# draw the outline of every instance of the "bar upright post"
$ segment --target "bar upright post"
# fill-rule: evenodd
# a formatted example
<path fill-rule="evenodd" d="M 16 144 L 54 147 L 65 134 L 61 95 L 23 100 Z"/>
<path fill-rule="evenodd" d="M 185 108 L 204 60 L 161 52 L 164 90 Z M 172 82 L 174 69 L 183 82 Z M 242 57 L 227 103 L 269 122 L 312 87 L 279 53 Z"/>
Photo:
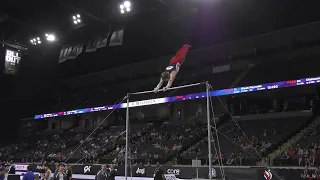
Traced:
<path fill-rule="evenodd" d="M 128 154 L 129 138 L 129 92 L 127 95 L 127 100 L 126 115 L 126 139 L 125 143 L 126 141 L 125 152 L 125 180 L 127 180 L 128 174 Z"/>
<path fill-rule="evenodd" d="M 208 151 L 209 167 L 209 179 L 212 180 L 212 162 L 211 155 L 212 157 L 211 152 L 211 131 L 210 114 L 210 98 L 209 100 L 210 96 L 210 89 L 209 89 L 210 87 L 207 81 L 206 84 L 206 88 L 207 104 L 207 123 L 208 139 Z"/>

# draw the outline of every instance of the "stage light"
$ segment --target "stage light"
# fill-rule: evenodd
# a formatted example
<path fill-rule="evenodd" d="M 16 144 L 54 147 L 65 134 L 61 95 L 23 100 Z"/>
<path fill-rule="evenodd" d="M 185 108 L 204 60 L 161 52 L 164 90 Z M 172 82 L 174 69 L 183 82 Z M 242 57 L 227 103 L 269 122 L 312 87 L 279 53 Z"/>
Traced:
<path fill-rule="evenodd" d="M 80 16 L 81 18 L 80 14 L 77 14 L 73 16 L 73 20 L 74 24 L 77 24 L 81 22 Z"/>
<path fill-rule="evenodd" d="M 30 41 L 32 45 L 36 45 L 41 44 L 41 40 L 40 37 L 38 37 L 30 39 Z"/>
<path fill-rule="evenodd" d="M 130 12 L 131 10 L 131 3 L 129 1 L 125 1 L 124 3 L 120 5 L 120 11 L 123 15 L 125 12 Z"/>
<path fill-rule="evenodd" d="M 132 5 L 131 4 L 129 1 L 125 1 L 124 4 L 125 7 L 128 8 Z"/>
<path fill-rule="evenodd" d="M 56 38 L 54 34 L 46 34 L 47 39 L 46 37 L 47 41 L 52 41 L 50 42 L 55 41 Z"/>

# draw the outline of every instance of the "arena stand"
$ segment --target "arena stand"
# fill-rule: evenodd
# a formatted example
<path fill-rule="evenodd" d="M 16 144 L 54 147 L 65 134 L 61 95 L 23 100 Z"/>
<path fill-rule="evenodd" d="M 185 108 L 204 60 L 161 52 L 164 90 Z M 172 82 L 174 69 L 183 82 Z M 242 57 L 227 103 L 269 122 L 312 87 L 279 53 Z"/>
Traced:
<path fill-rule="evenodd" d="M 309 114 L 305 117 L 284 117 L 280 118 L 276 116 L 284 113 L 272 113 L 275 117 L 270 116 L 270 114 L 258 114 L 261 116 L 255 118 L 254 115 L 247 115 L 238 117 L 231 121 L 231 119 L 220 126 L 219 131 L 219 140 L 221 143 L 221 155 L 224 160 L 224 164 L 229 165 L 255 165 L 256 161 L 265 156 L 282 143 L 294 132 L 310 121 L 311 115 Z M 207 140 L 205 137 L 204 139 L 183 153 L 182 155 L 184 162 L 183 164 L 190 164 L 192 159 L 198 158 L 207 163 Z M 212 156 L 215 164 L 218 164 L 217 159 L 219 153 L 213 152 Z M 291 127 L 287 127 L 289 123 Z"/>
<path fill-rule="evenodd" d="M 260 110 L 245 109 L 238 113 L 246 115 L 236 116 L 223 122 L 219 127 L 219 131 L 225 135 L 219 135 L 222 151 L 226 164 L 232 152 L 240 152 L 244 155 L 242 165 L 255 165 L 257 158 L 257 151 L 261 157 L 265 155 L 295 132 L 301 127 L 309 121 L 310 117 L 287 117 L 282 114 L 295 112 L 277 112 L 271 113 L 269 103 L 265 103 L 266 107 L 260 107 Z M 196 157 L 202 160 L 203 165 L 207 163 L 207 149 L 205 125 L 196 125 L 194 119 L 190 121 L 185 120 L 186 124 L 182 125 L 179 121 L 170 120 L 166 122 L 157 121 L 153 126 L 141 124 L 132 124 L 132 157 L 135 158 L 134 163 L 153 164 L 158 160 L 164 163 L 168 161 L 179 164 L 190 164 L 191 160 Z M 100 162 L 104 162 L 122 164 L 124 138 L 123 133 L 125 128 L 119 126 L 106 126 L 100 129 L 76 152 L 70 160 L 74 162 L 81 160 L 86 163 L 95 162 L 98 158 Z M 49 136 L 44 140 L 39 140 L 36 146 L 15 155 L 16 160 L 22 160 L 21 158 L 29 156 L 28 161 L 38 162 L 44 159 L 35 158 L 39 155 L 44 156 L 47 161 L 62 161 L 69 155 L 73 153 L 78 144 L 82 142 L 90 131 L 88 128 L 87 132 L 73 132 L 70 130 Z M 295 111 L 301 109 L 292 108 L 295 104 L 289 104 L 286 110 L 277 108 L 280 111 Z M 234 161 L 227 164 L 234 165 L 239 164 L 239 158 L 230 158 Z M 244 136 L 235 124 L 235 120 L 246 135 Z M 109 145 L 96 152 L 94 151 L 102 147 L 107 141 Z M 290 129 L 283 130 L 290 123 Z M 242 149 L 233 143 L 241 145 Z M 270 120 L 270 113 L 274 116 Z M 161 151 L 161 155 L 156 153 Z M 246 138 L 250 139 L 249 143 Z M 198 152 L 194 151 L 199 148 Z M 155 121 L 151 119 L 149 122 Z M 145 160 L 147 156 L 149 160 Z"/>
<path fill-rule="evenodd" d="M 319 124 L 320 120 L 318 117 L 314 122 L 307 127 L 303 129 L 298 133 L 297 134 L 297 141 L 289 145 L 291 146 L 283 150 L 282 154 L 276 157 L 276 159 L 274 162 L 275 165 L 296 166 L 308 166 L 315 167 L 319 166 L 319 133 L 320 128 Z"/>
<path fill-rule="evenodd" d="M 131 141 L 133 164 L 143 163 L 144 164 L 154 164 L 157 162 L 165 163 L 171 157 L 180 151 L 196 141 L 206 132 L 205 126 L 194 124 L 184 124 L 178 123 L 166 122 L 150 129 L 146 134 L 136 139 Z M 108 160 L 109 164 L 110 162 L 116 163 L 123 164 L 124 151 L 124 147 L 118 146 L 115 150 L 102 158 Z"/>

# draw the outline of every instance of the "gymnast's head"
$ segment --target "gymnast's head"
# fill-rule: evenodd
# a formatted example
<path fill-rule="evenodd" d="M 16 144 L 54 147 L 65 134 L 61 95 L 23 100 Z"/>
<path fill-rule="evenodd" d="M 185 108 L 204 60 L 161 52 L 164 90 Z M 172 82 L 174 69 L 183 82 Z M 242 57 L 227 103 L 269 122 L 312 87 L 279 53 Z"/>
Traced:
<path fill-rule="evenodd" d="M 164 81 L 168 81 L 170 77 L 170 76 L 169 72 L 163 72 L 161 75 L 161 79 Z"/>

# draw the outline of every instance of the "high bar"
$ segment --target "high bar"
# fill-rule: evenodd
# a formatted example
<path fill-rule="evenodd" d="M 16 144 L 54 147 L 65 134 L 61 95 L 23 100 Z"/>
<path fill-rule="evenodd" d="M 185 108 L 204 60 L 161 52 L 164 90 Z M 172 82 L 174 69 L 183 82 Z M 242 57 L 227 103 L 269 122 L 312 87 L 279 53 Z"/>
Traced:
<path fill-rule="evenodd" d="M 166 91 L 178 89 L 189 87 L 196 86 L 208 83 L 206 82 L 199 82 L 201 83 L 197 83 L 185 85 L 169 88 L 166 90 Z M 154 91 L 152 90 L 150 91 L 144 91 L 132 93 L 129 93 L 129 95 L 134 95 L 143 94 L 154 93 Z M 165 90 L 161 89 L 157 92 L 161 92 Z"/>

